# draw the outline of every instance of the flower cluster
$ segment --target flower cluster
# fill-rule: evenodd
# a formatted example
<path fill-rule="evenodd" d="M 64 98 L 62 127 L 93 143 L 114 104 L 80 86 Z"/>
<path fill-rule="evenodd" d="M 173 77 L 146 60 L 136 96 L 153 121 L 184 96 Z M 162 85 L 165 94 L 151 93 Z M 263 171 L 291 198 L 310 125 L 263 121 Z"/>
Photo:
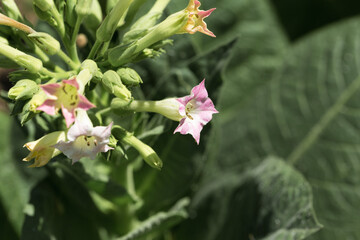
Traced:
<path fill-rule="evenodd" d="M 144 83 L 139 74 L 133 69 L 129 65 L 146 58 L 152 58 L 164 53 L 164 46 L 171 42 L 168 38 L 176 34 L 200 32 L 215 38 L 215 34 L 208 29 L 204 20 L 216 9 L 200 10 L 200 2 L 196 0 L 189 0 L 187 7 L 169 16 L 164 20 L 157 23 L 169 1 L 165 0 L 157 0 L 149 12 L 130 25 L 130 30 L 124 33 L 120 44 L 116 41 L 112 41 L 115 31 L 120 30 L 133 0 L 114 1 L 107 6 L 112 10 L 103 18 L 101 13 L 106 12 L 97 1 L 81 1 L 76 4 L 70 3 L 60 10 L 53 0 L 33 0 L 34 8 L 39 17 L 47 22 L 57 30 L 61 42 L 46 33 L 36 31 L 25 24 L 20 12 L 15 9 L 9 12 L 5 9 L 4 13 L 10 16 L 0 15 L 0 24 L 17 29 L 22 32 L 18 37 L 33 47 L 33 52 L 22 52 L 20 46 L 10 46 L 8 40 L 0 38 L 0 54 L 10 59 L 24 69 L 13 74 L 15 86 L 9 90 L 8 97 L 15 103 L 14 112 L 21 115 L 21 124 L 24 124 L 35 116 L 54 122 L 43 129 L 43 137 L 24 145 L 30 152 L 24 161 L 36 160 L 29 167 L 42 167 L 54 157 L 62 153 L 74 163 L 83 158 L 94 158 L 100 153 L 111 155 L 111 151 L 118 151 L 126 144 L 136 149 L 141 157 L 152 167 L 162 169 L 162 161 L 153 149 L 144 143 L 133 134 L 120 126 L 121 121 L 117 118 L 113 118 L 111 114 L 116 114 L 123 118 L 134 112 L 155 112 L 179 123 L 173 133 L 190 134 L 195 139 L 196 143 L 200 144 L 200 134 L 203 128 L 212 118 L 218 112 L 208 95 L 204 80 L 192 89 L 190 95 L 177 98 L 168 98 L 157 101 L 143 101 L 134 99 L 132 89 Z M 88 56 L 83 62 L 79 57 L 76 42 L 82 23 L 87 32 L 96 37 Z M 53 55 L 63 61 L 68 66 L 55 65 L 49 57 Z M 60 110 L 63 117 L 58 118 Z"/>

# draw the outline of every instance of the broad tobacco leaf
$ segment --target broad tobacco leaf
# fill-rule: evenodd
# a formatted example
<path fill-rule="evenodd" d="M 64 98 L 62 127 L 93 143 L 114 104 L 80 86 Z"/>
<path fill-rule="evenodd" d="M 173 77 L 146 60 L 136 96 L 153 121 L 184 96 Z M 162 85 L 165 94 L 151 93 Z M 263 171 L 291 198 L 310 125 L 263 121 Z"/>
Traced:
<path fill-rule="evenodd" d="M 358 205 L 360 201 L 360 163 L 359 158 L 360 130 L 360 76 L 360 40 L 360 20 L 355 18 L 320 31 L 298 42 L 288 53 L 283 61 L 283 65 L 275 74 L 272 80 L 254 95 L 241 104 L 225 108 L 228 102 L 222 97 L 218 103 L 222 110 L 223 117 L 214 122 L 211 144 L 208 149 L 210 174 L 204 179 L 209 179 L 230 170 L 240 174 L 248 167 L 261 162 L 264 157 L 270 155 L 280 156 L 300 171 L 311 185 L 314 193 L 314 206 L 320 222 L 325 227 L 315 235 L 313 239 L 335 240 L 340 239 L 360 239 L 360 213 Z M 222 88 L 221 96 L 230 94 L 237 85 L 230 82 Z"/>
<path fill-rule="evenodd" d="M 190 213 L 196 214 L 194 220 L 187 221 L 180 229 L 178 233 L 181 239 L 186 239 L 186 235 L 191 229 L 191 237 L 195 239 L 206 239 L 210 240 L 223 239 L 260 239 L 264 240 L 287 239 L 291 240 L 302 239 L 317 231 L 320 227 L 314 215 L 312 204 L 312 196 L 311 187 L 300 173 L 282 160 L 271 157 L 262 162 L 259 166 L 249 169 L 241 174 L 237 174 L 230 170 L 214 178 L 195 195 Z M 209 217 L 209 210 L 211 213 Z"/>

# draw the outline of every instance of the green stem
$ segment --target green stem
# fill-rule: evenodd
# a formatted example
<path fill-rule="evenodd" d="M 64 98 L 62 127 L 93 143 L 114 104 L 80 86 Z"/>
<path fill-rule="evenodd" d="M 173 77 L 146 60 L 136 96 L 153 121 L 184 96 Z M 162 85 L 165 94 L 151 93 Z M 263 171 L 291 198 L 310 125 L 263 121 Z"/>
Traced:
<path fill-rule="evenodd" d="M 60 79 L 66 79 L 70 77 L 76 73 L 74 71 L 64 72 L 52 72 L 45 68 L 43 68 L 40 70 L 40 74 L 41 73 L 45 75 L 49 76 L 53 78 Z"/>
<path fill-rule="evenodd" d="M 34 53 L 41 59 L 45 66 L 51 68 L 52 70 L 53 68 L 55 72 L 64 72 L 64 70 L 60 67 L 56 65 L 55 65 L 51 62 L 49 57 L 37 46 L 35 44 L 34 49 Z"/>
<path fill-rule="evenodd" d="M 110 112 L 111 112 L 112 108 L 111 110 L 111 107 L 106 107 L 108 108 L 105 108 L 97 112 L 95 115 L 99 121 L 100 125 L 104 124 L 103 123 L 102 119 L 102 115 L 104 115 Z"/>
<path fill-rule="evenodd" d="M 80 63 L 76 63 L 70 58 L 61 50 L 57 53 L 58 56 L 64 60 L 66 64 L 67 64 L 74 70 L 78 70 L 80 66 Z"/>
<path fill-rule="evenodd" d="M 110 44 L 110 41 L 108 41 L 104 43 L 101 49 L 101 50 L 98 55 L 101 57 L 102 56 L 103 56 L 108 49 Z"/>
<path fill-rule="evenodd" d="M 95 57 L 98 50 L 102 44 L 102 42 L 98 39 L 97 38 L 88 56 L 88 59 L 94 59 L 94 57 Z"/>
<path fill-rule="evenodd" d="M 64 22 L 62 17 L 58 11 L 54 6 L 50 11 L 51 11 L 52 15 L 54 18 L 57 24 L 57 29 L 62 39 L 66 38 L 65 37 L 65 29 Z"/>
<path fill-rule="evenodd" d="M 76 44 L 76 40 L 80 27 L 81 24 L 83 19 L 82 18 L 78 16 L 76 20 L 75 26 L 74 27 L 73 32 L 70 43 L 72 45 Z"/>

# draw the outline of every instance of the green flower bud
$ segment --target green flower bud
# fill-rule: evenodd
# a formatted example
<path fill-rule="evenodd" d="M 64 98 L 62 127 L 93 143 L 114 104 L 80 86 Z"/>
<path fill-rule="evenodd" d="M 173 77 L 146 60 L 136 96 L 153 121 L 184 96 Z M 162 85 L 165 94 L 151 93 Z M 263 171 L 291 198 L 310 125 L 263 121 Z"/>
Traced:
<path fill-rule="evenodd" d="M 41 49 L 45 52 L 50 55 L 54 55 L 58 53 L 60 51 L 61 47 L 59 42 L 54 38 L 50 35 L 46 33 L 42 32 L 34 32 L 36 33 L 29 34 L 28 37 Z"/>
<path fill-rule="evenodd" d="M 116 110 L 118 110 L 122 111 L 127 110 L 128 106 L 130 105 L 131 101 L 128 101 L 121 98 L 114 98 L 113 100 L 112 98 L 111 105 L 111 109 Z"/>
<path fill-rule="evenodd" d="M 47 22 L 51 25 L 53 26 L 57 26 L 57 24 L 55 20 L 49 11 L 43 11 L 38 7 L 34 4 L 33 7 L 36 14 L 39 18 Z"/>
<path fill-rule="evenodd" d="M 96 0 L 78 0 L 78 1 L 75 7 L 75 12 L 77 13 L 78 17 L 82 18 L 90 14 L 92 5 L 92 2 Z"/>
<path fill-rule="evenodd" d="M 140 154 L 147 164 L 156 169 L 161 170 L 163 164 L 161 160 L 157 154 L 152 148 L 141 141 L 130 133 L 123 129 L 122 127 L 118 126 L 114 126 L 112 129 L 112 133 L 114 137 L 123 142 L 128 144 L 136 149 Z"/>
<path fill-rule="evenodd" d="M 9 17 L 16 20 L 23 20 L 23 18 L 17 6 L 17 5 L 14 0 L 2 0 L 3 9 L 5 10 L 5 14 Z"/>
<path fill-rule="evenodd" d="M 87 16 L 85 19 L 84 24 L 87 28 L 96 30 L 99 26 L 101 23 L 103 18 L 102 11 L 101 7 L 98 0 L 93 0 L 92 3 L 89 14 Z"/>
<path fill-rule="evenodd" d="M 66 23 L 70 25 L 72 27 L 74 27 L 76 20 L 75 5 L 76 7 L 77 1 L 78 0 L 67 0 L 66 2 L 64 11 L 65 11 L 64 15 Z"/>
<path fill-rule="evenodd" d="M 20 65 L 24 67 L 30 71 L 30 72 L 35 73 L 39 72 L 43 67 L 42 61 L 32 56 L 26 54 L 22 54 L 17 56 L 16 56 L 13 60 Z"/>
<path fill-rule="evenodd" d="M 137 86 L 143 82 L 141 78 L 138 73 L 134 70 L 130 68 L 121 68 L 117 70 L 117 73 L 120 77 L 122 81 L 125 85 L 132 86 Z"/>
<path fill-rule="evenodd" d="M 33 4 L 38 7 L 41 11 L 45 12 L 51 10 L 51 8 L 55 7 L 54 1 L 52 0 L 33 0 Z"/>
<path fill-rule="evenodd" d="M 82 62 L 81 66 L 81 70 L 88 69 L 93 76 L 95 76 L 96 75 L 98 71 L 98 67 L 95 61 L 88 59 L 86 59 L 86 60 Z"/>
<path fill-rule="evenodd" d="M 15 100 L 25 100 L 30 98 L 34 96 L 33 95 L 39 91 L 39 86 L 33 81 L 28 79 L 24 79 L 19 81 L 9 90 L 8 95 L 9 98 Z"/>
<path fill-rule="evenodd" d="M 96 37 L 98 41 L 105 42 L 110 41 L 112 36 L 118 25 L 118 24 L 122 17 L 126 12 L 133 0 L 122 0 L 117 2 L 117 3 L 110 13 L 106 16 L 104 20 L 98 29 L 96 33 Z"/>
<path fill-rule="evenodd" d="M 130 101 L 131 99 L 131 93 L 121 81 L 120 77 L 119 76 L 115 71 L 110 70 L 106 72 L 105 72 L 102 79 L 102 83 L 106 90 L 111 93 L 118 97 L 123 99 L 126 101 Z"/>

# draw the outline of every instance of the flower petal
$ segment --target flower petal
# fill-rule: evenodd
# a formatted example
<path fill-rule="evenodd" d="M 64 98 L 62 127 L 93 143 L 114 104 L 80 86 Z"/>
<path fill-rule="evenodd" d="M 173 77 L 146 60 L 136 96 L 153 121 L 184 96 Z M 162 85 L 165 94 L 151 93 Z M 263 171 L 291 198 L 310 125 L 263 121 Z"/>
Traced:
<path fill-rule="evenodd" d="M 78 96 L 79 98 L 79 102 L 77 106 L 79 108 L 86 110 L 96 107 L 96 106 L 89 101 L 85 96 L 79 94 Z"/>
<path fill-rule="evenodd" d="M 68 128 L 75 120 L 75 109 L 70 109 L 66 108 L 62 105 L 61 107 L 62 111 L 62 113 L 65 119 L 66 125 Z"/>
<path fill-rule="evenodd" d="M 108 126 L 98 126 L 92 129 L 91 136 L 95 136 L 97 139 L 101 139 L 101 142 L 103 142 L 107 141 L 107 143 L 109 142 L 109 138 L 111 134 L 111 130 L 113 123 L 112 121 Z"/>
<path fill-rule="evenodd" d="M 64 80 L 62 81 L 63 83 L 68 84 L 73 86 L 77 89 L 79 89 L 79 85 L 77 81 L 76 82 L 76 78 L 72 78 L 74 79 Z"/>
<path fill-rule="evenodd" d="M 180 122 L 178 126 L 175 130 L 174 133 L 178 132 L 185 135 L 186 134 L 191 134 L 197 143 L 198 145 L 200 141 L 200 133 L 202 130 L 203 126 L 199 121 L 195 121 L 188 118 L 183 118 Z"/>
<path fill-rule="evenodd" d="M 67 136 L 68 140 L 73 141 L 75 141 L 76 138 L 83 135 L 86 136 L 92 135 L 93 127 L 93 125 L 86 112 L 87 111 L 82 110 L 78 109 L 80 110 L 77 110 L 77 116 L 75 120 L 75 124 L 70 128 L 67 134 Z"/>
<path fill-rule="evenodd" d="M 45 84 L 40 86 L 45 93 L 49 96 L 55 96 L 57 91 L 61 88 L 61 84 L 57 83 L 54 83 L 50 84 Z"/>
<path fill-rule="evenodd" d="M 50 115 L 55 115 L 57 111 L 57 106 L 56 108 L 57 102 L 57 100 L 56 100 L 49 99 L 45 100 L 43 104 L 36 108 L 36 110 L 39 110 L 44 112 Z"/>

